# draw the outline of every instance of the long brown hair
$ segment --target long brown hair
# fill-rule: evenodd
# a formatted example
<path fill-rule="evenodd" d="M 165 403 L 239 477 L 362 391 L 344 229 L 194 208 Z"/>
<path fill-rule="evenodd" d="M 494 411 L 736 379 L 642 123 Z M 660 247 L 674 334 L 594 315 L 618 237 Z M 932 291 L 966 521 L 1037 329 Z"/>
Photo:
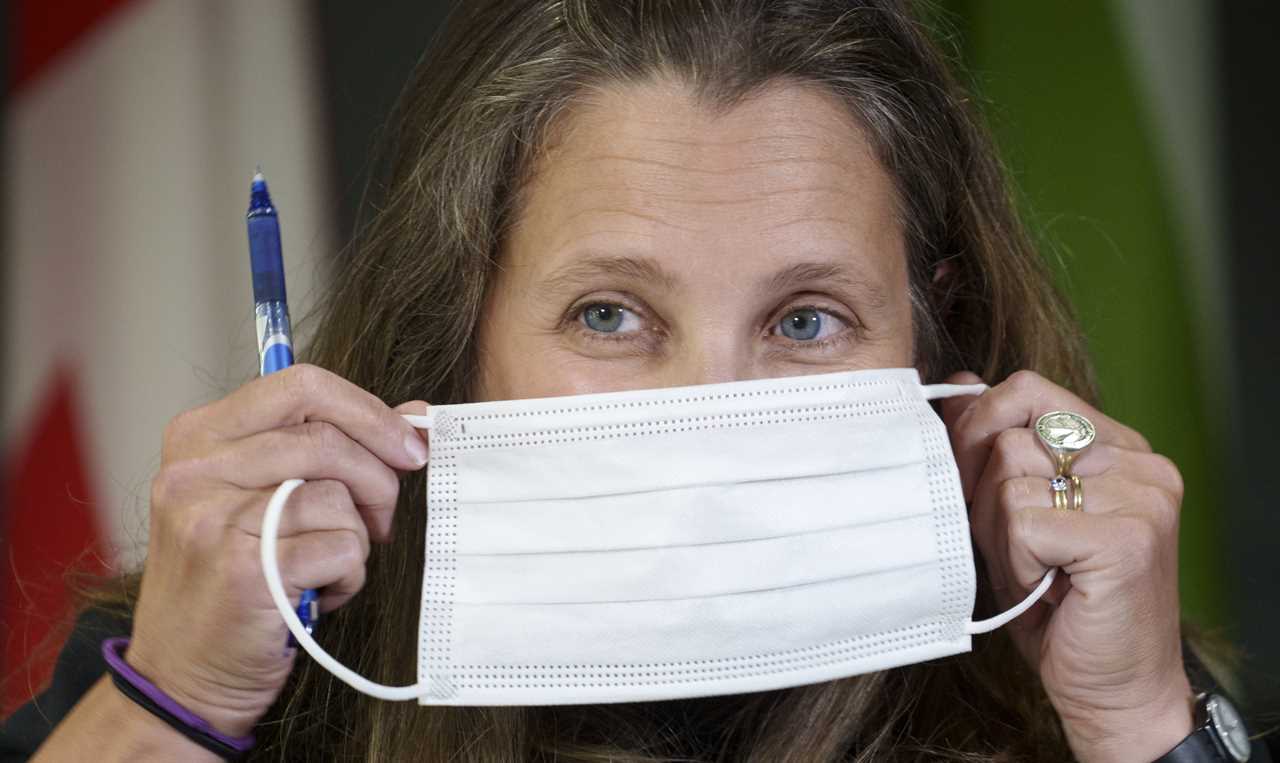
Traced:
<path fill-rule="evenodd" d="M 518 210 L 518 194 L 550 130 L 589 86 L 678 76 L 707 109 L 726 110 L 770 83 L 786 80 L 824 87 L 840 97 L 863 127 L 896 184 L 907 243 L 918 364 L 929 382 L 968 368 L 994 384 L 1019 368 L 1033 369 L 1096 404 L 1092 369 L 1070 309 L 1016 218 L 1001 167 L 945 57 L 908 8 L 893 0 L 468 0 L 452 17 L 446 35 L 421 61 L 390 123 L 390 153 L 368 217 L 337 267 L 307 357 L 392 403 L 419 398 L 442 404 L 466 401 L 476 375 L 475 328 L 505 229 Z M 593 706 L 446 708 L 373 700 L 354 692 L 304 658 L 261 727 L 253 760 L 612 761 L 687 760 L 1070 760 L 1070 752 L 1037 678 L 1001 634 L 978 639 L 971 655 L 789 690 L 692 700 Z M 392 544 L 374 550 L 364 592 L 326 620 L 319 639 L 339 660 L 384 683 L 413 682 L 425 522 L 424 474 L 405 478 Z M 950 278 L 931 284 L 934 267 L 945 258 L 955 263 Z"/>

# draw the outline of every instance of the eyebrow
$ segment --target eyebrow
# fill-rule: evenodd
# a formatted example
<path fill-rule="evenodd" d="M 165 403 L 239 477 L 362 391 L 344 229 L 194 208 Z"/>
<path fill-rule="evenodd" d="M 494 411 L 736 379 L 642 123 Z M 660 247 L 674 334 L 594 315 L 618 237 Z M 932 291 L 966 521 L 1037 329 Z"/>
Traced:
<path fill-rule="evenodd" d="M 643 257 L 588 255 L 555 270 L 536 285 L 541 293 L 566 290 L 601 277 L 610 277 L 651 284 L 668 291 L 674 290 L 679 282 L 678 278 L 651 259 Z M 798 262 L 779 270 L 762 281 L 761 290 L 770 295 L 795 291 L 805 287 L 833 287 L 848 292 L 870 310 L 882 310 L 889 304 L 888 295 L 878 282 L 858 275 L 841 263 L 825 262 Z"/>
<path fill-rule="evenodd" d="M 877 311 L 882 310 L 889 304 L 888 295 L 878 282 L 858 275 L 842 264 L 827 262 L 800 262 L 786 267 L 769 278 L 766 289 L 770 294 L 793 291 L 806 286 L 818 285 L 839 287 L 857 296 L 866 308 Z"/>
<path fill-rule="evenodd" d="M 665 290 L 673 289 L 678 279 L 651 259 L 626 256 L 603 256 L 595 255 L 578 259 L 554 271 L 538 283 L 538 291 L 560 291 L 603 276 L 656 284 Z"/>

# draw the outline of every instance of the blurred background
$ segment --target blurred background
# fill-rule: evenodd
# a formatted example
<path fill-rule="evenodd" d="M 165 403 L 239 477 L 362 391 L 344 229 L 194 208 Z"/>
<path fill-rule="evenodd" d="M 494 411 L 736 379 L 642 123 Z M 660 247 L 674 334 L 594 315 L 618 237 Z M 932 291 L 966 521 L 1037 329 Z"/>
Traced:
<path fill-rule="evenodd" d="M 0 302 L 0 359 L 0 675 L 7 675 L 2 711 L 46 677 L 48 660 L 26 660 L 36 644 L 65 623 L 67 569 L 101 570 L 141 558 L 147 497 L 166 420 L 182 410 L 221 396 L 254 374 L 256 362 L 244 216 L 250 175 L 261 164 L 280 212 L 294 319 L 305 314 L 351 235 L 377 135 L 404 80 L 448 12 L 449 3 L 418 0 L 342 1 L 14 0 L 5 4 Z M 960 61 L 1000 145 L 1026 216 L 1079 311 L 1097 361 L 1107 414 L 1136 428 L 1179 465 L 1185 479 L 1180 578 L 1186 619 L 1235 641 L 1246 654 L 1241 697 L 1254 707 L 1280 704 L 1280 463 L 1280 403 L 1269 392 L 1280 375 L 1280 269 L 1272 231 L 1280 215 L 1279 91 L 1274 50 L 1280 39 L 1280 3 L 1192 0 L 947 0 L 926 12 L 948 50 Z"/>

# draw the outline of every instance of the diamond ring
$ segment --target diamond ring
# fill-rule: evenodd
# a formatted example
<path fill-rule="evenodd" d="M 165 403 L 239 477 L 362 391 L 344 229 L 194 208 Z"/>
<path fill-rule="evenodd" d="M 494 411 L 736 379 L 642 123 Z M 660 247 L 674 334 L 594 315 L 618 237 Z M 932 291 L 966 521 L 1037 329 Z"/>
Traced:
<path fill-rule="evenodd" d="M 1069 479 L 1059 474 L 1050 480 L 1050 487 L 1055 509 L 1064 510 L 1067 508 L 1067 501 L 1066 492 L 1070 484 Z"/>
<path fill-rule="evenodd" d="M 1055 509 L 1081 511 L 1083 510 L 1083 488 L 1081 478 L 1077 475 L 1064 476 L 1058 475 L 1050 480 L 1049 485 Z"/>

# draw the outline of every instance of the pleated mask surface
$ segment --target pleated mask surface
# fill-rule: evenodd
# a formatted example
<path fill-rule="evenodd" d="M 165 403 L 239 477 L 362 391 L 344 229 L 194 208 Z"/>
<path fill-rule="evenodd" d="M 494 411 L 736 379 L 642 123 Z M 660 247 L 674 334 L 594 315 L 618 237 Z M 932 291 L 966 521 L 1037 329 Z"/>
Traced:
<path fill-rule="evenodd" d="M 427 416 L 405 418 L 430 431 L 425 559 L 418 639 L 418 684 L 391 688 L 367 681 L 333 660 L 300 626 L 275 571 L 275 521 L 296 480 L 280 486 L 264 521 L 263 563 L 278 606 L 300 644 L 328 669 L 361 691 L 388 699 L 416 699 L 427 705 L 532 705 L 624 702 L 754 692 L 832 680 L 969 651 L 972 634 L 998 627 L 1030 606 L 1051 583 L 1052 571 L 1025 602 L 992 619 L 972 622 L 976 578 L 965 503 L 947 432 L 928 400 L 986 390 L 986 385 L 923 385 L 915 368 L 896 368 L 590 395 L 435 406 Z"/>

